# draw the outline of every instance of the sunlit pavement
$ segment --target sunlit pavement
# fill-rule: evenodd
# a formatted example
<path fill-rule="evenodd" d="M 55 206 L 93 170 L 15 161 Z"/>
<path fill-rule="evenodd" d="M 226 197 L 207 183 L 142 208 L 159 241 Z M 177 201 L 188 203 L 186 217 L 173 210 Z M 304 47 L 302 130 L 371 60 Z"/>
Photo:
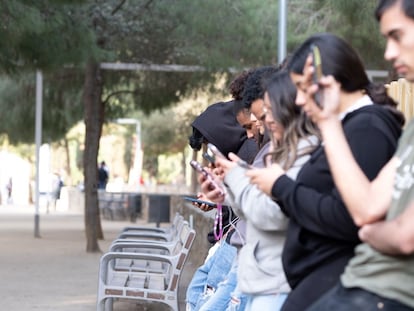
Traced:
<path fill-rule="evenodd" d="M 31 205 L 22 206 L 14 205 L 0 205 L 0 244 L 2 248 L 0 259 L 0 273 L 1 277 L 0 288 L 2 299 L 0 310 L 15 311 L 89 311 L 96 310 L 96 298 L 99 264 L 99 260 L 103 252 L 107 251 L 111 243 L 117 236 L 123 227 L 132 224 L 128 221 L 113 221 L 102 219 L 102 226 L 105 239 L 98 242 L 102 252 L 98 253 L 87 253 L 83 214 L 58 210 L 47 213 L 44 206 L 39 209 L 39 238 L 34 236 L 35 220 L 35 207 Z M 153 305 L 146 309 L 135 304 L 117 302 L 114 309 L 118 311 L 137 310 L 162 310 L 159 305 Z M 139 218 L 136 224 L 152 226 Z"/>

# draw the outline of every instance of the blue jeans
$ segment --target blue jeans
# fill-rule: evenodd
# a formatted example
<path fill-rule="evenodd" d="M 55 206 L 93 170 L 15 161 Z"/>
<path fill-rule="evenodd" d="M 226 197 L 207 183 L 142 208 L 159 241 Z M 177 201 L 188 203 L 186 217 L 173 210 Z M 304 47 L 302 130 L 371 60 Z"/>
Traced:
<path fill-rule="evenodd" d="M 223 281 L 229 272 L 236 257 L 237 249 L 233 246 L 229 244 L 224 240 L 222 240 L 220 245 L 213 255 L 201 266 L 195 272 L 186 292 L 187 310 L 192 311 L 198 311 L 203 304 L 210 299 L 212 293 L 216 292 L 220 282 Z"/>
<path fill-rule="evenodd" d="M 246 308 L 247 300 L 247 296 L 244 294 L 239 290 L 237 284 L 236 287 L 232 293 L 231 294 L 231 298 L 230 302 L 227 307 L 226 311 L 244 311 Z"/>
<path fill-rule="evenodd" d="M 231 269 L 224 280 L 220 282 L 217 289 L 213 294 L 208 297 L 208 299 L 199 310 L 202 311 L 244 311 L 247 300 L 247 297 L 238 290 L 237 285 L 237 258 L 235 258 Z"/>
<path fill-rule="evenodd" d="M 358 288 L 345 288 L 339 283 L 308 308 L 307 311 L 329 311 L 333 310 L 338 311 L 361 310 L 368 311 L 413 311 L 414 309 L 407 306 L 395 300 L 384 298 L 368 291 Z"/>
<path fill-rule="evenodd" d="M 287 293 L 278 293 L 280 294 L 257 295 L 249 295 L 247 300 L 246 311 L 253 311 L 257 310 L 264 311 L 280 311 L 282 306 L 288 295 Z"/>

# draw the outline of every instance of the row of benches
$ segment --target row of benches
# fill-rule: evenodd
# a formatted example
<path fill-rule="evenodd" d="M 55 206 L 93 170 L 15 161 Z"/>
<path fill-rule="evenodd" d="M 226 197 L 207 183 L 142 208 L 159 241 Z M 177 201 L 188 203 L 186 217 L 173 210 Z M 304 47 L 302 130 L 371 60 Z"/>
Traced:
<path fill-rule="evenodd" d="M 98 193 L 98 199 L 100 211 L 102 216 L 106 219 L 110 219 L 112 220 L 117 219 L 121 219 L 132 218 L 132 208 L 128 204 L 128 199 L 129 193 L 123 192 L 108 192 L 100 190 Z"/>
<path fill-rule="evenodd" d="M 140 193 L 128 192 L 114 192 L 98 191 L 98 198 L 100 213 L 103 218 L 113 220 L 123 220 L 128 219 L 132 222 L 136 221 L 137 217 L 145 215 L 149 222 L 156 222 L 158 228 L 161 222 L 170 222 L 170 204 L 171 194 Z"/>
<path fill-rule="evenodd" d="M 125 227 L 119 235 L 118 239 L 114 240 L 108 252 L 103 255 L 100 260 L 97 302 L 97 311 L 113 310 L 114 301 L 124 299 L 149 302 L 159 302 L 168 306 L 173 310 L 178 311 L 178 288 L 180 277 L 196 234 L 185 219 L 177 213 L 170 227 L 166 228 L 158 228 L 131 226 Z"/>

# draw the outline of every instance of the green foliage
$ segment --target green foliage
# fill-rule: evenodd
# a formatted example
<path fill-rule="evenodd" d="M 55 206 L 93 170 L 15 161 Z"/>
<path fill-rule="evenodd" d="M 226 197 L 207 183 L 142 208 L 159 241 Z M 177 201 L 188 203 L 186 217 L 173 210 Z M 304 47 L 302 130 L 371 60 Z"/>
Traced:
<path fill-rule="evenodd" d="M 42 117 L 43 125 L 43 140 L 49 142 L 58 140 L 77 122 L 83 118 L 83 110 L 80 104 L 81 100 L 81 92 L 82 82 L 81 77 L 76 70 L 67 70 L 50 74 L 44 74 L 44 100 Z M 0 133 L 6 133 L 11 143 L 23 142 L 30 143 L 34 141 L 35 115 L 35 73 L 32 74 L 16 75 L 10 78 L 3 76 L 0 80 L 0 106 L 4 113 L 0 115 Z"/>
<path fill-rule="evenodd" d="M 358 51 L 365 63 L 367 69 L 386 69 L 388 66 L 383 57 L 384 46 L 385 42 L 379 31 L 378 24 L 374 17 L 374 10 L 377 4 L 377 0 L 364 0 L 366 1 L 354 0 L 341 1 L 333 0 L 318 0 L 316 6 L 320 9 L 316 11 L 329 12 L 330 18 L 325 16 L 324 20 L 328 21 L 325 31 L 334 33 L 344 38 Z"/>
<path fill-rule="evenodd" d="M 108 119 L 125 116 L 131 111 L 140 110 L 147 114 L 160 109 L 166 108 L 179 101 L 181 97 L 195 88 L 202 88 L 200 84 L 204 83 L 209 86 L 211 81 L 215 80 L 213 74 L 209 72 L 165 72 L 149 71 L 121 72 L 105 71 L 104 78 L 107 83 L 105 85 L 103 99 L 105 102 L 106 115 Z M 116 94 L 116 96 L 111 95 Z"/>
<path fill-rule="evenodd" d="M 70 64 L 78 64 L 84 62 L 90 57 L 99 57 L 101 54 L 95 43 L 94 33 L 88 29 L 80 10 L 78 9 L 83 1 L 50 1 L 44 0 L 30 1 L 17 0 L 13 1 L 1 0 L 0 7 L 2 24 L 0 28 L 0 32 L 4 45 L 0 46 L 0 71 L 10 73 L 18 70 L 39 69 L 51 69 Z"/>
<path fill-rule="evenodd" d="M 275 59 L 277 39 L 276 37 L 277 11 L 276 1 L 260 1 L 242 0 L 237 2 L 216 0 L 208 1 L 180 1 L 176 0 L 174 7 L 176 11 L 180 10 L 181 14 L 180 24 L 174 33 L 181 48 L 181 55 L 188 57 L 191 62 L 221 70 L 230 67 L 242 68 L 272 63 Z"/>
<path fill-rule="evenodd" d="M 216 86 L 217 72 L 227 72 L 223 77 L 228 82 L 232 75 L 228 73 L 229 68 L 241 69 L 277 62 L 278 1 L 268 0 L 245 0 L 233 1 L 213 0 L 205 1 L 183 0 L 140 0 L 130 1 L 108 0 L 54 0 L 0 0 L 0 15 L 2 20 L 0 54 L 0 71 L 8 73 L 39 68 L 46 70 L 44 85 L 44 135 L 47 140 L 59 140 L 75 122 L 83 119 L 81 99 L 83 83 L 82 64 L 90 58 L 100 61 L 151 64 L 167 64 L 198 65 L 207 69 L 202 72 L 102 71 L 103 90 L 102 99 L 105 104 L 106 120 L 123 117 L 135 111 L 151 112 L 170 107 L 197 89 L 208 89 L 214 92 L 220 91 Z M 386 68 L 382 57 L 383 41 L 380 37 L 377 24 L 372 14 L 376 1 L 339 0 L 289 0 L 288 5 L 288 52 L 292 50 L 311 33 L 330 31 L 342 36 L 359 51 L 369 68 Z M 34 74 L 18 75 L 11 76 L 1 83 L 0 107 L 14 117 L 1 117 L 0 132 L 9 134 L 12 141 L 33 141 L 34 117 Z M 151 129 L 161 145 L 166 146 L 163 141 L 164 133 L 175 133 L 168 129 Z M 180 117 L 173 125 L 174 118 L 170 118 L 171 127 L 180 128 L 176 124 L 189 123 L 193 115 Z M 171 147 L 172 152 L 185 144 L 181 142 Z M 154 153 L 163 151 L 165 147 L 154 147 Z M 182 132 L 176 135 L 183 137 L 188 136 Z"/>

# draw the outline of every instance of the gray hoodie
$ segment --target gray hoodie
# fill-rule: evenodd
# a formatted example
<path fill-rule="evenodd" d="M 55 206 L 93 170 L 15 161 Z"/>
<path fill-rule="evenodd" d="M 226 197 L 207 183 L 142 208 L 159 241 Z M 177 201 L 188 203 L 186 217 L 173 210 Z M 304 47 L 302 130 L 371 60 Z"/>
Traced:
<path fill-rule="evenodd" d="M 281 210 L 277 203 L 249 182 L 249 178 L 245 176 L 246 169 L 236 166 L 227 173 L 224 180 L 228 190 L 227 200 L 231 201 L 231 206 L 241 219 L 246 219 L 246 243 L 239 252 L 238 273 L 238 286 L 243 293 L 256 295 L 259 294 L 272 294 L 289 292 L 290 288 L 286 280 L 282 266 L 281 255 L 283 247 L 288 220 Z M 299 156 L 291 168 L 287 170 L 286 174 L 294 180 L 303 165 L 309 159 L 310 155 Z M 312 136 L 309 140 L 303 139 L 299 141 L 298 150 L 317 144 L 317 138 Z"/>

